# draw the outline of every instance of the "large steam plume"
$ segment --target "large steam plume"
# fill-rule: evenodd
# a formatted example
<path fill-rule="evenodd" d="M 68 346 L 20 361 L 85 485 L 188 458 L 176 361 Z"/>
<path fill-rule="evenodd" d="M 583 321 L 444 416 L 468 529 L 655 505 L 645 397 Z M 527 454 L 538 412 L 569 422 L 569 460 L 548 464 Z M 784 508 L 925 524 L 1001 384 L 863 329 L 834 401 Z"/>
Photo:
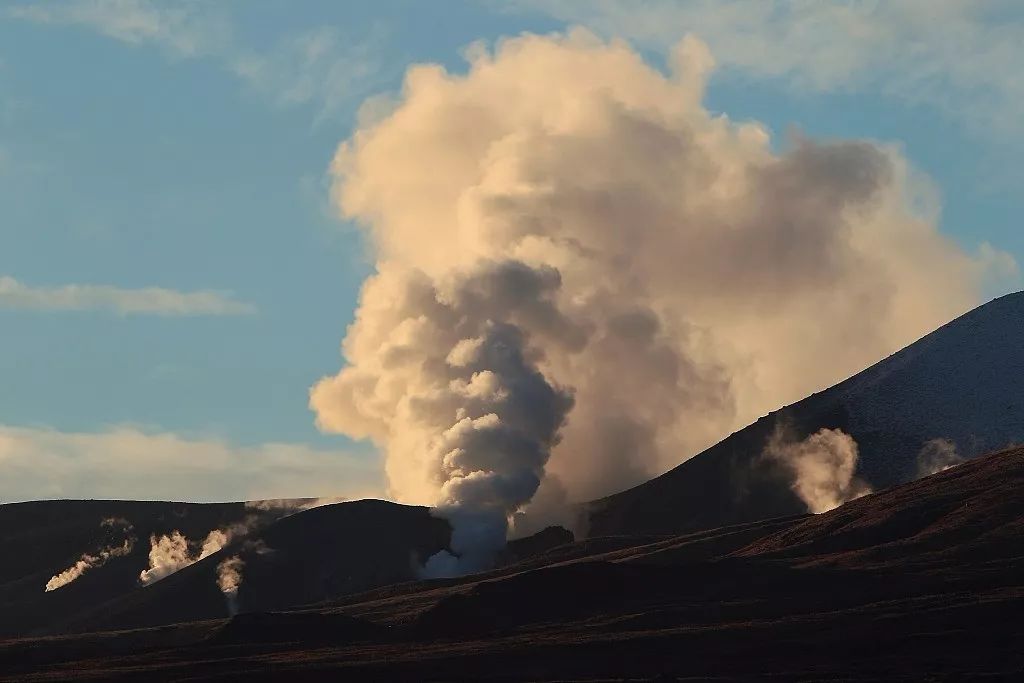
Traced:
<path fill-rule="evenodd" d="M 45 592 L 50 592 L 67 585 L 78 579 L 87 571 L 103 566 L 112 558 L 129 555 L 134 547 L 135 537 L 132 533 L 133 526 L 122 518 L 109 518 L 101 521 L 100 526 L 108 530 L 111 534 L 123 536 L 120 544 L 106 544 L 94 553 L 83 553 L 79 559 L 74 564 L 50 578 L 45 586 Z"/>
<path fill-rule="evenodd" d="M 474 46 L 467 75 L 452 75 L 436 64 L 412 67 L 392 111 L 369 120 L 339 149 L 332 165 L 339 213 L 365 226 L 376 263 L 342 347 L 347 365 L 311 388 L 311 405 L 321 429 L 370 439 L 384 451 L 391 494 L 402 501 L 437 505 L 454 523 L 453 549 L 467 568 L 479 564 L 505 538 L 507 520 L 542 515 L 555 522 L 567 499 L 582 500 L 620 489 L 673 466 L 758 416 L 860 370 L 976 304 L 988 246 L 972 258 L 937 233 L 928 197 L 896 149 L 869 142 L 793 140 L 781 154 L 773 149 L 768 131 L 756 122 L 737 123 L 702 107 L 703 86 L 714 61 L 700 42 L 688 37 L 674 51 L 667 75 L 649 66 L 629 46 L 577 31 L 565 36 L 525 36 L 502 42 L 493 54 Z M 436 572 L 459 571 L 446 554 L 433 562 Z"/>

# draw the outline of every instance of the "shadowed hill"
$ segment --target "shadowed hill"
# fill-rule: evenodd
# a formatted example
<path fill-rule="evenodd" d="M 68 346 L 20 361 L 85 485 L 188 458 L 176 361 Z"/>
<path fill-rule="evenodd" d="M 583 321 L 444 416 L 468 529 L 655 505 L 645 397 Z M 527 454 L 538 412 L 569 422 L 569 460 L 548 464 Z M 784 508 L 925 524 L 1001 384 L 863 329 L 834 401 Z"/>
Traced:
<path fill-rule="evenodd" d="M 105 540 L 102 524 L 104 520 L 119 519 L 131 523 L 136 537 L 142 541 L 139 547 L 144 557 L 148 551 L 149 534 L 165 534 L 177 530 L 190 537 L 205 536 L 210 530 L 241 521 L 255 511 L 247 510 L 244 503 L 218 503 L 204 504 L 146 501 L 54 500 L 4 504 L 0 506 L 0 541 L 5 551 L 5 560 L 0 565 L 0 583 L 24 577 L 44 577 L 41 586 L 53 574 L 71 564 L 84 552 L 92 551 Z"/>
<path fill-rule="evenodd" d="M 973 460 L 922 479 L 892 488 L 883 493 L 854 500 L 824 515 L 810 516 L 776 533 L 761 538 L 736 554 L 740 556 L 772 557 L 851 567 L 883 567 L 892 562 L 955 567 L 959 562 L 976 561 L 1003 554 L 1016 543 L 1021 543 L 1017 554 L 1024 560 L 1024 449 L 1014 448 Z"/>
<path fill-rule="evenodd" d="M 48 501 L 0 507 L 4 545 L 18 561 L 4 566 L 4 581 L 0 586 L 0 637 L 147 627 L 225 617 L 232 607 L 248 612 L 271 612 L 335 600 L 354 593 L 415 580 L 427 557 L 449 546 L 449 523 L 431 515 L 429 509 L 376 500 L 364 500 L 323 506 L 296 512 L 277 507 L 259 510 L 241 503 L 194 504 L 106 501 Z M 236 536 L 220 550 L 147 586 L 139 585 L 139 573 L 148 566 L 149 536 L 179 531 L 199 543 L 212 529 L 232 528 Z M 78 579 L 50 593 L 43 590 L 49 578 L 85 553 L 110 544 L 112 532 L 100 523 L 113 517 L 134 521 L 129 532 L 137 538 L 131 551 L 83 573 Z M 568 531 L 551 527 L 537 535 L 512 542 L 502 559 L 506 564 L 534 557 L 573 540 Z M 218 565 L 227 558 L 240 558 L 241 585 L 231 606 L 218 587 Z"/>
<path fill-rule="evenodd" d="M 139 523 L 135 530 L 141 537 L 130 555 L 113 559 L 62 588 L 46 594 L 42 589 L 53 570 L 34 570 L 27 578 L 11 572 L 4 624 L 8 634 L 40 632 L 52 633 L 138 627 L 224 617 L 229 609 L 217 583 L 217 565 L 227 557 L 239 556 L 244 562 L 238 604 L 249 611 L 282 609 L 415 578 L 415 569 L 431 554 L 447 546 L 450 531 L 446 521 L 432 517 L 426 508 L 405 506 L 378 500 L 365 500 L 313 508 L 275 520 L 265 516 L 286 514 L 284 510 L 255 511 L 241 503 L 188 506 L 181 504 L 62 501 L 36 504 L 37 509 L 46 511 L 35 523 L 46 542 L 89 548 L 96 546 L 94 515 L 132 514 Z M 200 539 L 212 530 L 233 523 L 249 528 L 221 550 L 150 585 L 139 586 L 139 573 L 148 566 L 149 533 L 170 533 L 173 529 Z M 0 507 L 9 523 L 20 522 L 21 513 L 32 518 L 32 511 L 21 508 L 12 512 Z M 75 511 L 76 522 L 59 512 Z"/>
<path fill-rule="evenodd" d="M 763 418 L 661 476 L 636 487 L 589 504 L 591 536 L 649 533 L 677 533 L 805 512 L 805 505 L 789 490 L 789 475 L 761 457 L 766 442 L 777 426 L 785 426 L 801 438 L 823 428 L 838 428 L 854 437 L 860 449 L 858 475 L 877 489 L 917 478 L 918 455 L 926 442 L 939 438 L 951 440 L 965 459 L 1024 440 L 1024 292 L 999 298 L 955 320 L 899 352 L 843 382 Z"/>
<path fill-rule="evenodd" d="M 0 634 L 24 633 L 50 626 L 72 614 L 90 609 L 138 587 L 139 574 L 149 565 L 150 536 L 179 531 L 189 538 L 201 540 L 211 531 L 250 519 L 254 523 L 265 519 L 269 513 L 250 510 L 242 503 L 203 504 L 136 501 L 62 500 L 19 503 L 0 505 L 0 546 L 3 550 L 3 560 L 0 564 Z M 85 554 L 95 554 L 104 547 L 121 544 L 127 536 L 134 540 L 131 551 L 122 556 L 113 557 L 100 568 L 86 571 L 74 582 L 51 592 L 43 592 L 51 577 L 74 565 Z M 105 520 L 117 520 L 116 528 L 104 525 Z"/>
<path fill-rule="evenodd" d="M 470 577 L 450 586 L 428 587 L 389 599 L 369 595 L 371 606 L 355 598 L 344 613 L 394 624 L 406 623 L 421 639 L 491 640 L 494 657 L 513 657 L 503 649 L 511 642 L 559 643 L 558 654 L 532 655 L 520 648 L 519 656 L 545 660 L 552 676 L 597 677 L 599 669 L 583 653 L 610 667 L 651 676 L 670 670 L 681 676 L 698 672 L 737 675 L 737 663 L 726 661 L 726 652 L 755 654 L 748 675 L 770 661 L 779 667 L 831 666 L 844 673 L 855 667 L 844 639 L 875 648 L 876 676 L 890 663 L 911 677 L 969 661 L 983 672 L 1024 671 L 1024 633 L 1013 614 L 1024 605 L 1024 587 L 1018 569 L 1024 553 L 1024 449 L 1011 449 L 860 499 L 823 515 L 804 515 L 664 539 L 489 578 Z M 589 642 L 656 656 L 655 662 L 614 660 Z M 706 669 L 688 659 L 699 654 L 717 663 Z"/>
<path fill-rule="evenodd" d="M 242 611 L 263 611 L 278 610 L 414 579 L 416 570 L 428 556 L 447 546 L 450 531 L 446 521 L 430 516 L 428 508 L 407 506 L 379 500 L 364 500 L 324 506 L 293 514 L 228 545 L 224 549 L 148 587 L 127 593 L 79 616 L 68 626 L 75 631 L 129 628 L 224 617 L 229 610 L 217 585 L 217 565 L 227 557 L 239 556 L 244 562 L 237 602 Z"/>
<path fill-rule="evenodd" d="M 1024 605 L 1024 585 L 1019 570 L 1024 544 L 1024 449 L 1011 449 L 969 462 L 928 478 L 873 494 L 821 515 L 801 515 L 672 537 L 592 539 L 546 549 L 544 567 L 521 563 L 484 575 L 390 586 L 297 612 L 249 614 L 235 619 L 145 630 L 0 643 L 0 670 L 13 680 L 161 679 L 187 675 L 190 679 L 413 680 L 744 680 L 769 674 L 776 680 L 1018 680 L 1024 673 L 1024 630 L 1018 617 Z"/>

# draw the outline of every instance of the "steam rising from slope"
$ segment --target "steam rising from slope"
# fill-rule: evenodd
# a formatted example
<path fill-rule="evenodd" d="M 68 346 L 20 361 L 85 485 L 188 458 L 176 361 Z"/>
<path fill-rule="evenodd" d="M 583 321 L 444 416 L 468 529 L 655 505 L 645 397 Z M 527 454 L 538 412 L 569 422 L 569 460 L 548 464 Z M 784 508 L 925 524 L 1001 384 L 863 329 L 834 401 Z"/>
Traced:
<path fill-rule="evenodd" d="M 242 582 L 242 570 L 245 563 L 239 556 L 235 555 L 220 562 L 217 567 L 217 583 L 227 602 L 229 614 L 234 616 L 238 611 L 238 589 Z"/>
<path fill-rule="evenodd" d="M 148 585 L 166 577 L 217 552 L 235 537 L 247 533 L 250 528 L 244 524 L 235 524 L 223 529 L 214 529 L 205 537 L 198 552 L 194 552 L 187 538 L 176 529 L 170 535 L 150 536 L 149 568 L 141 572 L 139 580 L 142 585 Z"/>
<path fill-rule="evenodd" d="M 50 578 L 45 587 L 45 592 L 49 592 L 67 585 L 81 577 L 86 571 L 100 567 L 107 563 L 111 558 L 129 555 L 134 546 L 135 538 L 132 532 L 132 525 L 125 520 L 118 518 L 109 518 L 102 521 L 101 526 L 124 536 L 122 543 L 118 545 L 107 545 L 103 547 L 94 554 L 84 553 L 74 564 L 63 571 Z"/>
<path fill-rule="evenodd" d="M 357 315 L 344 340 L 345 368 L 312 387 L 310 403 L 321 429 L 370 439 L 384 451 L 391 494 L 402 501 L 437 505 L 454 524 L 453 552 L 469 565 L 479 564 L 504 538 L 507 520 L 540 515 L 557 524 L 566 499 L 587 499 L 626 487 L 678 463 L 762 414 L 854 373 L 974 305 L 991 248 L 972 259 L 936 232 L 931 212 L 898 151 L 868 142 L 795 140 L 786 153 L 775 153 L 765 128 L 707 112 L 700 100 L 713 60 L 701 42 L 688 37 L 676 49 L 667 75 L 649 66 L 629 46 L 577 31 L 565 36 L 525 36 L 501 43 L 493 54 L 474 47 L 468 75 L 451 75 L 435 64 L 412 67 L 394 110 L 366 125 L 341 146 L 332 165 L 339 213 L 365 225 L 376 260 L 376 273 L 365 282 Z M 433 572 L 460 571 L 455 557 L 435 557 Z"/>
<path fill-rule="evenodd" d="M 356 500 L 356 498 L 337 496 L 330 497 L 282 499 L 266 499 L 254 500 L 245 502 L 245 508 L 252 510 L 275 513 L 285 516 L 318 507 Z"/>
<path fill-rule="evenodd" d="M 924 444 L 917 457 L 918 473 L 918 478 L 928 476 L 950 468 L 962 463 L 965 459 L 958 453 L 955 443 L 948 439 L 941 438 L 930 440 Z"/>
<path fill-rule="evenodd" d="M 139 579 L 141 584 L 148 585 L 161 579 L 191 564 L 195 561 L 190 555 L 187 539 L 179 531 L 175 531 L 170 535 L 152 536 L 149 557 L 149 568 L 141 572 Z"/>
<path fill-rule="evenodd" d="M 849 501 L 872 492 L 870 487 L 855 476 L 858 453 L 858 446 L 852 437 L 840 430 L 822 429 L 799 442 L 790 441 L 782 430 L 776 430 L 766 446 L 765 454 L 788 468 L 793 475 L 792 489 L 806 504 L 809 511 L 816 514 L 829 511 Z"/>

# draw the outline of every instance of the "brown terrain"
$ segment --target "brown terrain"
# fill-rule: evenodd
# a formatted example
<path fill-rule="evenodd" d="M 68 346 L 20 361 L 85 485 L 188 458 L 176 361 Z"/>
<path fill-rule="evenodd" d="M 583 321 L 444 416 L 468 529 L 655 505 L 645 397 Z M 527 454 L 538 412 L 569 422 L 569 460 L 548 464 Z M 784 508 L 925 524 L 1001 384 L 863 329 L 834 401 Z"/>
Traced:
<path fill-rule="evenodd" d="M 1024 492 L 1024 449 L 1010 449 L 854 501 L 821 516 L 798 515 L 677 536 L 596 538 L 539 549 L 537 554 L 489 573 L 456 580 L 405 582 L 283 611 L 252 611 L 230 618 L 198 620 L 166 626 L 14 639 L 0 643 L 0 671 L 8 680 L 215 680 L 219 679 L 364 680 L 734 680 L 763 676 L 779 679 L 874 680 L 1020 680 L 1024 675 Z M 168 602 L 155 594 L 149 607 L 111 607 L 105 617 L 113 627 L 117 608 L 130 624 L 138 615 L 165 609 Z M 285 519 L 299 521 L 304 514 L 336 515 L 363 502 L 310 510 Z M 367 549 L 353 543 L 346 548 L 354 556 Z"/>

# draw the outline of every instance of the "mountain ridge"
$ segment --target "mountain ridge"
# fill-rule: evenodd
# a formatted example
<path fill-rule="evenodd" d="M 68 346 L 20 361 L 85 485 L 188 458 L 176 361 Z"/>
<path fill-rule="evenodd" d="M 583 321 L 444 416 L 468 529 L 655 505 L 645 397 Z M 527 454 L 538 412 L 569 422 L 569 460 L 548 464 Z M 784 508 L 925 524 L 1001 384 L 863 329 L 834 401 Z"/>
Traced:
<path fill-rule="evenodd" d="M 823 428 L 839 429 L 853 437 L 860 452 L 856 474 L 880 489 L 917 478 L 917 456 L 928 440 L 948 439 L 964 459 L 1024 440 L 1024 291 L 1000 297 L 974 309 L 875 364 L 833 386 L 769 413 L 671 470 L 640 485 L 586 504 L 590 535 L 614 535 L 620 533 L 677 533 L 799 513 L 807 509 L 787 484 L 791 476 L 776 463 L 760 456 L 777 427 L 785 427 L 801 439 Z"/>

